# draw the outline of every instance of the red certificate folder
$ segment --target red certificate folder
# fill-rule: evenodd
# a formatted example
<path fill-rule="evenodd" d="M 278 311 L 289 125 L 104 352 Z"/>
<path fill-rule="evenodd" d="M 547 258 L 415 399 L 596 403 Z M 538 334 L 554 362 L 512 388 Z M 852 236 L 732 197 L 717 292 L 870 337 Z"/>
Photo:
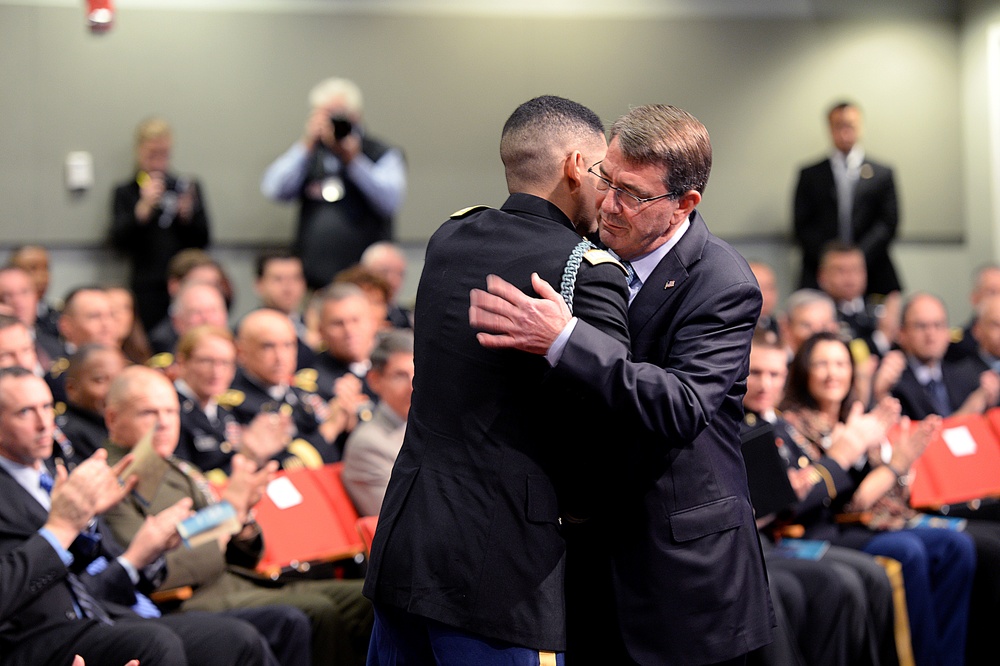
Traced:
<path fill-rule="evenodd" d="M 980 498 L 1000 496 L 1000 437 L 990 421 L 1000 424 L 1000 413 L 987 416 L 969 415 L 945 418 L 940 436 L 933 439 L 912 468 L 915 473 L 911 489 L 910 505 L 919 508 L 924 507 L 933 508 L 946 504 L 960 503 Z"/>
<path fill-rule="evenodd" d="M 342 463 L 332 463 L 318 469 L 301 469 L 279 472 L 262 499 L 255 507 L 256 519 L 263 532 L 265 549 L 256 571 L 274 577 L 287 569 L 300 569 L 307 563 L 329 562 L 352 558 L 365 551 L 365 546 L 356 526 L 358 515 L 340 480 Z"/>

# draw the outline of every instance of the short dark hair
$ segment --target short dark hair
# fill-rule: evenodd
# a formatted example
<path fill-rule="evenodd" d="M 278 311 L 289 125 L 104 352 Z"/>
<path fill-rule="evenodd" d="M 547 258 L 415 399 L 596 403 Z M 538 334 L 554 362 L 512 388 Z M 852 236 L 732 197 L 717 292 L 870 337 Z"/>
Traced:
<path fill-rule="evenodd" d="M 588 108 L 576 102 L 554 95 L 542 95 L 519 105 L 507 120 L 501 134 L 500 151 L 501 159 L 504 164 L 509 188 L 513 190 L 521 189 L 526 184 L 544 182 L 552 176 L 554 150 L 554 144 L 589 137 L 604 137 L 604 127 L 598 115 Z"/>
<path fill-rule="evenodd" d="M 827 120 L 832 120 L 833 115 L 848 108 L 852 108 L 861 111 L 860 106 L 856 103 L 849 100 L 840 100 L 832 105 L 827 112 Z"/>
<path fill-rule="evenodd" d="M 414 348 L 413 336 L 411 331 L 407 329 L 390 329 L 379 333 L 375 346 L 370 356 L 371 370 L 383 371 L 391 355 L 398 353 L 406 353 L 413 354 Z"/>
<path fill-rule="evenodd" d="M 256 262 L 256 276 L 258 279 L 262 278 L 266 269 L 268 264 L 272 261 L 285 260 L 297 260 L 301 261 L 300 257 L 287 248 L 279 248 L 262 251 L 257 257 Z"/>
<path fill-rule="evenodd" d="M 101 286 L 94 284 L 88 284 L 74 287 L 65 295 L 62 311 L 63 314 L 70 312 L 76 299 L 81 293 L 92 291 L 103 293 L 107 291 Z"/>

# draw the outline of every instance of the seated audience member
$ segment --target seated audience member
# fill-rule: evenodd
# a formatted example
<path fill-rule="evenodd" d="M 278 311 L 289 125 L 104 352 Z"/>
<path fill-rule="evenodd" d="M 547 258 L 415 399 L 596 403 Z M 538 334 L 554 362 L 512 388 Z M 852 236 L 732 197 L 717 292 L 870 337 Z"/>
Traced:
<path fill-rule="evenodd" d="M 373 620 L 372 606 L 361 594 L 361 580 L 316 580 L 294 581 L 283 584 L 262 577 L 235 574 L 233 567 L 252 571 L 262 554 L 263 536 L 250 511 L 262 495 L 278 464 L 272 462 L 261 468 L 242 455 L 233 458 L 229 483 L 220 495 L 235 508 L 244 528 L 229 538 L 171 552 L 166 557 L 168 572 L 162 587 L 193 586 L 193 597 L 181 603 L 181 610 L 221 610 L 231 608 L 251 608 L 274 604 L 288 604 L 304 611 L 312 623 L 313 662 L 316 666 L 334 664 L 349 666 L 364 664 Z M 153 448 L 168 464 L 165 478 L 147 504 L 131 496 L 105 514 L 117 538 L 129 544 L 149 516 L 186 498 L 197 511 L 217 501 L 199 469 L 173 456 L 180 430 L 179 404 L 174 386 L 160 373 L 144 366 L 133 366 L 125 370 L 113 384 L 107 400 L 106 416 L 109 432 L 109 458 L 113 463 L 125 455 L 155 425 Z"/>
<path fill-rule="evenodd" d="M 836 306 L 832 298 L 822 291 L 811 289 L 799 289 L 792 293 L 786 300 L 784 313 L 780 321 L 781 341 L 786 345 L 789 361 L 806 340 L 819 331 L 838 332 L 839 328 L 836 316 Z"/>
<path fill-rule="evenodd" d="M 169 310 L 169 304 L 174 302 L 182 285 L 188 283 L 204 283 L 214 285 L 223 296 L 228 310 L 232 300 L 232 286 L 222 267 L 208 252 L 194 248 L 180 251 L 169 263 L 167 276 L 168 312 L 153 326 L 147 329 L 154 351 L 158 347 L 168 348 L 177 343 Z"/>
<path fill-rule="evenodd" d="M 111 383 L 127 366 L 127 362 L 119 348 L 96 345 L 85 345 L 69 358 L 69 366 L 65 374 L 67 399 L 64 411 L 56 417 L 56 423 L 65 439 L 56 438 L 63 450 L 57 453 L 67 464 L 74 463 L 89 456 L 102 447 L 107 439 L 107 431 L 103 416 L 105 400 Z"/>
<path fill-rule="evenodd" d="M 301 259 L 287 250 L 273 250 L 259 255 L 257 260 L 255 289 L 263 307 L 274 309 L 288 315 L 294 326 L 298 337 L 297 362 L 297 369 L 315 366 L 315 352 L 307 341 L 307 328 L 300 309 L 306 293 L 306 284 Z"/>
<path fill-rule="evenodd" d="M 403 441 L 412 392 L 413 368 L 413 334 L 404 329 L 391 329 L 382 333 L 371 356 L 372 366 L 367 375 L 369 385 L 379 400 L 370 420 L 359 424 L 346 440 L 342 478 L 345 487 L 360 515 L 377 515 L 380 508 L 395 460 Z"/>
<path fill-rule="evenodd" d="M 189 330 L 197 326 L 206 325 L 226 327 L 228 323 L 228 314 L 223 296 L 213 284 L 195 281 L 185 283 L 180 287 L 171 303 L 169 319 L 170 324 L 169 328 L 159 328 L 156 338 L 150 337 L 156 355 L 170 355 L 155 358 L 155 367 L 165 367 L 173 363 L 173 355 L 178 339 Z"/>
<path fill-rule="evenodd" d="M 27 327 L 18 319 L 11 315 L 0 314 L 0 368 L 16 366 L 28 369 L 38 376 L 42 376 L 44 372 L 37 360 L 36 349 Z"/>
<path fill-rule="evenodd" d="M 761 291 L 763 301 L 760 315 L 758 319 L 757 328 L 773 332 L 776 336 L 780 334 L 778 316 L 779 293 L 776 279 L 773 269 L 767 263 L 760 261 L 749 261 L 749 265 L 757 281 Z"/>
<path fill-rule="evenodd" d="M 377 328 L 370 315 L 369 303 L 362 288 L 350 283 L 334 283 L 324 291 L 319 308 L 319 332 L 321 339 L 321 352 L 316 359 L 316 393 L 328 400 L 338 395 L 338 381 L 348 376 L 352 385 L 358 386 L 373 400 L 374 395 L 364 381 L 370 365 L 370 356 L 376 341 Z"/>
<path fill-rule="evenodd" d="M 405 280 L 407 265 L 406 256 L 399 247 L 390 241 L 379 241 L 369 246 L 361 256 L 360 264 L 385 280 L 390 287 L 387 319 L 394 328 L 412 328 L 413 322 L 413 315 L 411 311 L 400 304 L 398 299 Z"/>
<path fill-rule="evenodd" d="M 54 360 L 61 355 L 62 346 L 58 338 L 45 331 L 38 323 L 38 300 L 35 286 L 29 274 L 21 268 L 14 266 L 0 268 L 0 304 L 9 308 L 11 314 L 19 319 L 27 328 L 35 344 L 37 357 L 42 367 L 48 370 Z"/>
<path fill-rule="evenodd" d="M 261 413 L 284 413 L 291 416 L 293 435 L 287 450 L 311 467 L 340 460 L 342 452 L 335 444 L 339 435 L 344 431 L 349 416 L 344 407 L 334 400 L 327 402 L 319 395 L 291 384 L 295 370 L 297 339 L 294 328 L 286 315 L 272 309 L 260 309 L 247 314 L 239 324 L 236 341 L 238 369 L 231 386 L 241 399 L 231 402 L 232 411 L 241 424 L 248 425 Z"/>
<path fill-rule="evenodd" d="M 895 341 L 898 318 L 899 293 L 895 292 L 878 303 L 866 299 L 867 273 L 864 253 L 856 246 L 835 241 L 826 245 L 820 257 L 817 279 L 820 289 L 834 299 L 842 334 L 852 340 L 859 339 L 864 341 L 872 354 L 882 356 L 890 350 Z"/>
<path fill-rule="evenodd" d="M 29 587 L 29 597 L 0 628 L 0 641 L 7 666 L 66 663 L 74 652 L 96 664 L 117 664 L 136 657 L 144 664 L 233 664 L 269 664 L 266 648 L 254 627 L 238 619 L 207 614 L 161 618 L 151 604 L 131 609 L 140 600 L 136 585 L 147 591 L 162 566 L 161 553 L 180 543 L 174 525 L 190 513 L 190 500 L 165 506 L 139 530 L 133 547 L 122 549 L 110 538 L 98 538 L 90 531 L 93 512 L 68 518 L 59 505 L 66 497 L 53 486 L 53 470 L 43 463 L 52 453 L 53 420 L 51 394 L 43 381 L 23 368 L 0 369 L 0 511 L 0 551 L 7 552 L 25 546 L 40 532 L 63 564 L 61 571 L 49 555 L 54 578 Z M 74 492 L 90 494 L 99 509 L 111 508 L 107 497 L 121 499 L 109 487 L 118 485 L 112 470 L 106 469 L 104 452 L 77 467 L 89 484 L 75 484 Z M 90 566 L 103 557 L 106 565 L 101 572 Z M 57 517 L 55 526 L 48 516 L 51 509 Z M 100 534 L 101 520 L 94 525 Z M 60 491 L 68 490 L 64 481 Z"/>
<path fill-rule="evenodd" d="M 232 410 L 233 406 L 242 404 L 243 396 L 239 391 L 228 391 L 236 372 L 236 352 L 232 334 L 228 329 L 200 325 L 187 332 L 178 343 L 177 354 L 178 376 L 174 383 L 180 398 L 181 410 L 181 432 L 175 455 L 196 465 L 213 482 L 222 482 L 230 474 L 233 455 L 239 452 L 261 466 L 272 458 L 289 467 L 303 466 L 306 462 L 285 450 L 291 441 L 291 416 L 278 411 L 257 414 L 247 426 L 240 425 Z"/>
<path fill-rule="evenodd" d="M 361 288 L 368 299 L 375 330 L 393 327 L 388 320 L 388 312 L 391 295 L 391 287 L 386 280 L 371 270 L 359 264 L 356 264 L 337 273 L 334 278 L 332 284 L 354 284 Z"/>
<path fill-rule="evenodd" d="M 1000 378 L 993 371 L 975 369 L 971 361 L 952 362 L 944 359 L 949 343 L 949 328 L 947 311 L 943 302 L 936 297 L 926 293 L 917 293 L 910 297 L 904 305 L 898 343 L 907 361 L 900 372 L 891 372 L 887 378 L 882 367 L 876 372 L 876 387 L 887 386 L 893 396 L 899 400 L 902 414 L 916 420 L 921 420 L 932 414 L 947 416 L 983 412 L 1000 401 Z M 877 388 L 876 398 L 880 398 L 881 389 Z"/>
<path fill-rule="evenodd" d="M 96 286 L 85 286 L 74 289 L 67 295 L 59 322 L 59 327 L 64 343 L 64 355 L 55 360 L 45 377 L 58 403 L 66 403 L 65 385 L 65 372 L 69 364 L 68 356 L 74 353 L 82 346 L 88 344 L 95 344 L 114 347 L 117 343 L 110 301 L 104 289 Z"/>
<path fill-rule="evenodd" d="M 986 264 L 976 269 L 974 276 L 974 284 L 969 296 L 969 300 L 974 312 L 964 327 L 952 329 L 951 334 L 951 342 L 946 357 L 950 361 L 956 361 L 968 357 L 977 355 L 979 344 L 975 337 L 974 326 L 981 302 L 988 297 L 1000 295 L 1000 265 L 994 264 Z"/>
<path fill-rule="evenodd" d="M 779 664 L 796 663 L 787 656 L 800 652 L 805 664 L 835 663 L 858 664 L 896 664 L 891 585 L 885 571 L 871 556 L 848 548 L 831 545 L 818 561 L 787 560 L 776 556 L 771 546 L 772 524 L 782 526 L 785 516 L 757 516 L 758 525 L 762 527 L 762 542 L 770 579 L 779 588 L 793 588 L 772 590 L 779 606 L 790 598 L 796 602 L 795 589 L 800 586 L 807 599 L 798 606 L 793 605 L 775 614 L 786 618 L 786 627 L 780 628 L 774 645 L 761 651 L 766 663 Z M 785 443 L 790 440 L 785 422 L 775 408 L 782 396 L 787 370 L 786 352 L 773 333 L 758 329 L 752 341 L 744 406 L 746 415 L 741 431 L 754 430 L 762 421 L 773 425 L 777 448 L 790 467 L 796 466 Z M 836 465 L 835 474 L 842 476 L 839 465 L 827 459 L 819 464 Z M 795 648 L 782 644 L 789 636 L 796 642 Z"/>
<path fill-rule="evenodd" d="M 833 333 L 819 333 L 803 343 L 791 364 L 782 407 L 790 438 L 786 443 L 794 461 L 805 457 L 791 477 L 801 500 L 795 518 L 805 529 L 805 536 L 895 559 L 901 564 L 914 655 L 918 664 L 962 663 L 969 619 L 969 607 L 977 561 L 977 545 L 968 534 L 948 529 L 908 526 L 917 513 L 908 507 L 907 479 L 911 467 L 940 427 L 940 417 L 932 416 L 917 424 L 904 420 L 891 446 L 886 439 L 888 429 L 899 420 L 898 402 L 888 398 L 866 415 L 854 397 L 852 356 L 847 344 Z M 838 515 L 860 515 L 864 523 L 844 522 Z M 867 462 L 859 472 L 856 466 L 867 455 Z"/>
<path fill-rule="evenodd" d="M 980 371 L 990 370 L 994 372 L 1000 372 L 1000 295 L 986 297 L 981 300 L 977 309 L 976 320 L 973 326 L 973 335 L 978 343 L 976 353 L 966 360 L 970 367 Z"/>
<path fill-rule="evenodd" d="M 781 339 L 787 349 L 789 361 L 805 341 L 818 332 L 839 332 L 842 328 L 837 321 L 837 311 L 835 301 L 823 291 L 808 289 L 801 289 L 792 293 L 786 301 L 786 310 L 781 322 Z M 855 365 L 854 377 L 856 396 L 863 404 L 869 404 L 874 390 L 873 384 L 876 371 L 880 365 L 880 359 L 871 353 L 868 343 L 853 337 L 849 346 Z M 884 362 L 887 371 L 891 367 L 901 372 L 903 362 L 902 354 L 897 353 L 888 353 Z"/>
<path fill-rule="evenodd" d="M 50 338 L 59 339 L 58 327 L 59 309 L 53 304 L 46 300 L 50 281 L 49 260 L 48 251 L 41 245 L 26 245 L 17 248 L 12 251 L 9 262 L 13 266 L 23 269 L 30 275 L 35 286 L 38 301 L 37 312 L 37 325 L 40 331 L 44 331 Z"/>
<path fill-rule="evenodd" d="M 123 353 L 131 363 L 144 364 L 148 362 L 153 352 L 144 328 L 136 313 L 134 299 L 131 291 L 124 287 L 112 286 L 105 289 L 111 303 L 112 315 L 116 332 L 115 336 Z"/>

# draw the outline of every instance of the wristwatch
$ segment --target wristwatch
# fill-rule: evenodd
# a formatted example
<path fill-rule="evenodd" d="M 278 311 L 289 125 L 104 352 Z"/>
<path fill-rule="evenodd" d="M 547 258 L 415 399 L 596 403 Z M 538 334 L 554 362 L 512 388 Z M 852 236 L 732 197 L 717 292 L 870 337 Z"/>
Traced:
<path fill-rule="evenodd" d="M 901 473 L 894 467 L 890 464 L 887 464 L 888 469 L 895 475 L 897 484 L 902 487 L 907 487 L 911 484 L 912 476 L 910 472 L 905 473 Z"/>

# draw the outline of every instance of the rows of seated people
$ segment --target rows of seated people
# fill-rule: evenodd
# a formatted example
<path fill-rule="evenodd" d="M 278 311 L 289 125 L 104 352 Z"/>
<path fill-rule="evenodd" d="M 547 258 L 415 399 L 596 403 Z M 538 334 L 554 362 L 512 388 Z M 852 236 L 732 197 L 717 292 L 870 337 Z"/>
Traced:
<path fill-rule="evenodd" d="M 24 619 L 0 617 L 0 652 L 7 663 L 61 663 L 62 655 L 72 656 L 61 621 L 85 620 L 72 631 L 78 640 L 93 633 L 95 643 L 120 645 L 92 663 L 126 663 L 129 649 L 145 664 L 176 663 L 156 632 L 168 625 L 183 652 L 207 654 L 206 636 L 236 645 L 215 663 L 308 664 L 364 664 L 373 618 L 370 604 L 361 594 L 361 580 L 354 577 L 271 580 L 254 572 L 264 539 L 253 510 L 276 472 L 342 461 L 344 484 L 361 515 L 376 515 L 404 432 L 413 378 L 412 316 L 395 302 L 406 260 L 396 247 L 381 243 L 298 310 L 307 294 L 300 260 L 287 252 L 267 252 L 259 258 L 255 289 L 261 305 L 230 327 L 231 285 L 222 267 L 202 250 L 185 250 L 171 260 L 169 317 L 147 332 L 139 325 L 131 292 L 121 287 L 85 286 L 71 290 L 57 309 L 46 298 L 48 261 L 43 247 L 21 248 L 0 272 L 0 410 L 0 421 L 48 401 L 54 405 L 55 421 L 30 434 L 33 443 L 50 439 L 51 448 L 36 446 L 28 457 L 0 422 L 0 483 L 6 496 L 22 494 L 47 509 L 49 498 L 43 478 L 57 460 L 71 470 L 96 453 L 111 464 L 130 461 L 130 451 L 152 432 L 152 449 L 169 464 L 163 480 L 144 496 L 139 489 L 90 523 L 97 547 L 81 548 L 79 539 L 63 552 L 72 564 L 64 586 L 51 586 L 18 611 Z M 241 528 L 197 547 L 177 547 L 176 520 L 225 499 L 232 505 Z M 45 524 L 45 514 L 8 501 L 0 509 L 0 551 L 19 547 Z M 188 595 L 155 605 L 145 596 L 157 590 L 188 589 Z M 241 652 L 242 630 L 262 638 Z M 126 624 L 132 638 L 102 636 L 102 632 L 124 631 Z M 90 568 L 100 560 L 108 574 Z M 95 600 L 78 590 L 81 581 Z M 58 606 L 68 598 L 71 610 Z"/>
<path fill-rule="evenodd" d="M 986 412 L 1000 402 L 1000 266 L 986 266 L 976 272 L 972 299 L 974 318 L 963 328 L 951 328 L 945 302 L 930 293 L 897 293 L 866 299 L 865 257 L 857 247 L 834 242 L 825 249 L 817 274 L 819 290 L 801 289 L 779 300 L 773 270 L 763 262 L 750 262 L 764 295 L 764 306 L 752 344 L 745 401 L 744 443 L 763 439 L 774 443 L 777 473 L 747 459 L 751 485 L 769 489 L 757 517 L 779 625 L 775 643 L 752 656 L 752 664 L 984 664 L 996 662 L 993 633 L 1000 619 L 1000 518 L 996 497 L 976 497 L 967 502 L 915 507 L 909 499 L 915 464 L 931 442 L 940 437 L 945 418 Z M 771 497 L 774 486 L 787 487 L 787 497 Z"/>

